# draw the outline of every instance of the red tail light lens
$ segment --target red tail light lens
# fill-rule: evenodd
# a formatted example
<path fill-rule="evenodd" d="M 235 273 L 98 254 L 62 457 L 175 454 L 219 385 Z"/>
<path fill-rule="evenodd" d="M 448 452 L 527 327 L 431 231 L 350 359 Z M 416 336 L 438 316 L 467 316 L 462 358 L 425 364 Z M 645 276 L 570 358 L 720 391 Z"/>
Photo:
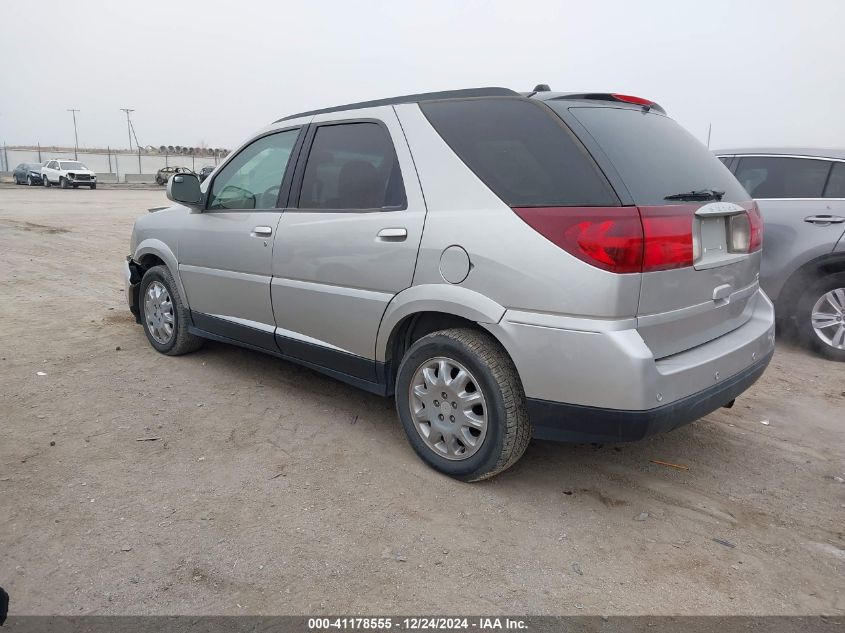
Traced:
<path fill-rule="evenodd" d="M 763 242 L 764 224 L 757 203 L 753 202 L 751 208 L 748 212 L 748 216 L 750 224 L 750 239 L 749 252 L 754 252 L 762 249 Z"/>
<path fill-rule="evenodd" d="M 555 244 L 577 258 L 601 269 L 616 273 L 637 273 L 642 271 L 643 237 L 643 227 L 636 207 L 542 207 L 538 208 L 514 208 L 515 213 L 534 229 Z"/>
<path fill-rule="evenodd" d="M 692 229 L 694 213 L 697 206 L 679 205 L 666 207 L 567 207 L 513 208 L 517 215 L 536 231 L 572 255 L 596 267 L 615 273 L 631 273 L 648 272 L 692 266 L 694 258 Z"/>
<path fill-rule="evenodd" d="M 642 218 L 644 237 L 643 272 L 659 271 L 692 266 L 694 262 L 693 243 L 693 226 L 694 214 L 697 206 L 678 205 L 661 207 L 640 207 L 639 211 Z"/>

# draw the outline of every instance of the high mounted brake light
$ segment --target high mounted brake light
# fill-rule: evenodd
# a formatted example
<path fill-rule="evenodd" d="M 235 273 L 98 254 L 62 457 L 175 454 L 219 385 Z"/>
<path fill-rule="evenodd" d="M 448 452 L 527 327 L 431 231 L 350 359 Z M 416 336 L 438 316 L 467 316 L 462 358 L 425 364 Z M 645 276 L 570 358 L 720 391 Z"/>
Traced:
<path fill-rule="evenodd" d="M 635 96 L 612 93 L 611 96 L 616 100 L 622 102 L 651 107 L 657 104 L 650 100 Z"/>

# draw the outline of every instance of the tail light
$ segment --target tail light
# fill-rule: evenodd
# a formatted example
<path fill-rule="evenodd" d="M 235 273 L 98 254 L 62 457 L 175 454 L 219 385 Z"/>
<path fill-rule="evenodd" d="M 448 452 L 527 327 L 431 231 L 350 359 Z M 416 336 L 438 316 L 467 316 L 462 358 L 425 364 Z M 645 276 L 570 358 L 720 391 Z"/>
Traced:
<path fill-rule="evenodd" d="M 577 258 L 601 269 L 616 273 L 631 273 L 650 272 L 692 266 L 694 259 L 692 230 L 694 207 L 684 206 L 671 207 L 565 207 L 513 208 L 518 216 L 542 235 Z"/>
<path fill-rule="evenodd" d="M 749 252 L 754 252 L 762 249 L 763 241 L 764 224 L 757 203 L 753 201 L 751 209 L 748 212 L 748 217 L 750 228 Z"/>
<path fill-rule="evenodd" d="M 694 262 L 693 231 L 693 223 L 695 207 L 684 205 L 659 207 L 639 207 L 643 225 L 644 237 L 643 272 L 659 271 L 692 266 Z"/>
<path fill-rule="evenodd" d="M 515 213 L 535 230 L 555 244 L 586 263 L 614 273 L 639 273 L 642 269 L 643 241 L 643 228 L 637 207 L 533 207 L 529 208 L 514 208 Z"/>

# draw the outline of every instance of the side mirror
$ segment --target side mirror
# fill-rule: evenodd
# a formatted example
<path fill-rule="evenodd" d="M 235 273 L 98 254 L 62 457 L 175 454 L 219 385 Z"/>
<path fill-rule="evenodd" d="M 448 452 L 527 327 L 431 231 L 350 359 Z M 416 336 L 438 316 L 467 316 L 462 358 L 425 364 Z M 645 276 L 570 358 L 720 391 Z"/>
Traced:
<path fill-rule="evenodd" d="M 195 174 L 180 173 L 172 176 L 168 182 L 166 192 L 167 197 L 172 201 L 192 207 L 199 208 L 202 203 L 202 194 L 199 181 Z"/>

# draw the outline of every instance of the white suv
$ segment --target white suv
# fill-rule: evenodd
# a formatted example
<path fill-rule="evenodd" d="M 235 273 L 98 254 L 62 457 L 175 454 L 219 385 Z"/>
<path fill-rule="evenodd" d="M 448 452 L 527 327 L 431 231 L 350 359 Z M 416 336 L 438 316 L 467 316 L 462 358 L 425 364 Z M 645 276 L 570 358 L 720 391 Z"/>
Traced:
<path fill-rule="evenodd" d="M 42 176 L 42 181 L 45 187 L 50 187 L 55 184 L 65 188 L 77 188 L 81 185 L 86 186 L 92 189 L 96 189 L 96 174 L 81 163 L 77 161 L 54 159 L 48 161 L 42 168 L 41 172 Z"/>

